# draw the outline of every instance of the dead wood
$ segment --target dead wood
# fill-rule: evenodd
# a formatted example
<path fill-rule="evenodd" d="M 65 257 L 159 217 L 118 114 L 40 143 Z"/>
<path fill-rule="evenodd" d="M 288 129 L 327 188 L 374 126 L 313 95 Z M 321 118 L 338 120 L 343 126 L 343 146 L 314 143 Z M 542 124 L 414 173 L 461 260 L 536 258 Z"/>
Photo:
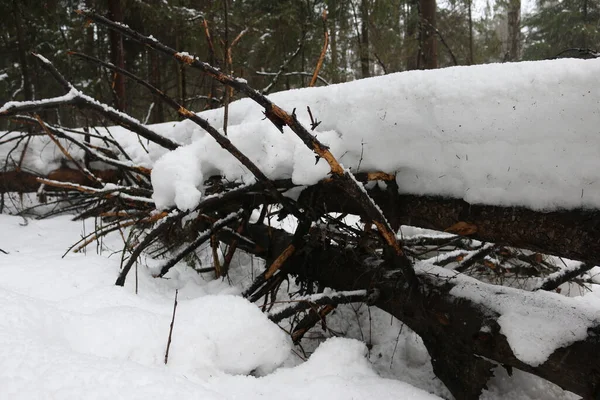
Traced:
<path fill-rule="evenodd" d="M 391 187 L 384 191 L 376 187 L 367 191 L 381 209 L 393 228 L 397 229 L 402 225 L 407 225 L 442 231 L 462 221 L 470 223 L 478 229 L 468 237 L 482 241 L 497 243 L 586 262 L 595 265 L 600 265 L 600 211 L 587 209 L 557 210 L 549 212 L 536 211 L 520 207 L 505 207 L 467 203 L 463 200 L 441 197 L 406 195 L 400 195 Z M 361 215 L 362 211 L 361 205 L 351 196 L 339 196 L 339 189 L 334 181 L 322 183 L 307 189 L 302 193 L 299 200 L 301 204 L 309 199 L 315 206 L 329 211 Z"/>
<path fill-rule="evenodd" d="M 399 319 L 421 336 L 431 356 L 435 374 L 442 380 L 457 399 L 477 399 L 492 373 L 492 368 L 498 366 L 509 366 L 537 375 L 581 396 L 585 399 L 594 399 L 600 392 L 600 359 L 596 356 L 600 350 L 600 325 L 590 329 L 587 338 L 558 349 L 543 364 L 536 366 L 528 365 L 515 356 L 505 336 L 501 333 L 497 313 L 481 304 L 453 296 L 450 292 L 457 281 L 421 271 L 417 276 L 418 284 L 412 285 L 399 273 L 390 272 L 394 267 L 384 259 L 374 262 L 372 253 L 361 253 L 355 249 L 329 247 L 313 247 L 309 253 L 291 255 L 286 264 L 287 272 L 340 291 L 365 290 L 377 290 L 379 295 L 373 304 Z M 262 226 L 250 225 L 247 230 L 252 240 L 262 248 L 270 248 L 269 253 L 254 253 L 269 260 L 284 250 L 291 239 L 290 233 Z M 517 302 L 525 302 L 525 291 L 513 289 L 508 292 Z M 472 285 L 486 285 L 479 282 Z"/>

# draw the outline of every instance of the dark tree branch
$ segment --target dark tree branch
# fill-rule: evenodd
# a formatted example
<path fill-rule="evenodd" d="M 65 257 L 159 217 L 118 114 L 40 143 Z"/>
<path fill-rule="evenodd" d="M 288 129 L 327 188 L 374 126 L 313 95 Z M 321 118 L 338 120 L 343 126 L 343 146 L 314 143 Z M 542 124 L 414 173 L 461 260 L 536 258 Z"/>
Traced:
<path fill-rule="evenodd" d="M 319 157 L 325 159 L 329 165 L 333 176 L 342 183 L 342 187 L 347 194 L 358 199 L 365 215 L 375 224 L 387 247 L 391 248 L 391 253 L 408 278 L 415 276 L 412 266 L 395 237 L 395 233 L 380 210 L 350 172 L 344 169 L 335 158 L 327 146 L 323 144 L 300 123 L 294 113 L 290 114 L 269 100 L 266 96 L 249 86 L 245 80 L 238 79 L 223 73 L 219 70 L 191 55 L 179 52 L 161 43 L 155 39 L 143 35 L 122 24 L 118 24 L 92 12 L 81 10 L 77 12 L 89 19 L 103 25 L 162 53 L 173 57 L 179 61 L 198 69 L 222 83 L 245 94 L 265 109 L 265 116 L 279 129 L 283 132 L 283 127 L 287 126 Z"/>
<path fill-rule="evenodd" d="M 38 55 L 35 55 L 43 68 L 50 72 L 65 89 L 69 92 L 65 95 L 46 100 L 17 102 L 11 102 L 4 104 L 0 110 L 0 116 L 11 116 L 26 112 L 33 112 L 57 108 L 64 105 L 72 105 L 78 107 L 87 108 L 95 111 L 106 117 L 112 121 L 169 150 L 173 150 L 179 146 L 179 144 L 151 130 L 143 125 L 135 119 L 109 106 L 100 103 L 76 89 L 67 81 L 64 78 L 48 60 Z"/>
<path fill-rule="evenodd" d="M 373 304 L 388 312 L 406 324 L 422 337 L 431 356 L 435 373 L 446 385 L 457 399 L 477 399 L 488 379 L 495 364 L 517 368 L 544 378 L 587 399 L 593 399 L 600 391 L 600 359 L 596 356 L 600 350 L 600 322 L 591 328 L 586 339 L 578 340 L 554 351 L 545 362 L 534 366 L 519 360 L 513 352 L 507 339 L 501 332 L 497 312 L 483 304 L 454 296 L 451 291 L 459 282 L 465 291 L 482 289 L 491 293 L 499 291 L 516 304 L 528 304 L 536 293 L 515 289 L 508 289 L 471 280 L 444 278 L 434 272 L 444 270 L 433 267 L 427 272 L 423 269 L 418 273 L 419 287 L 409 292 L 402 289 L 405 281 L 402 275 L 391 272 L 392 265 L 384 265 L 389 262 L 383 259 L 378 267 L 373 267 L 372 253 L 362 254 L 356 250 L 338 247 L 313 248 L 309 255 L 304 254 L 291 257 L 286 268 L 288 272 L 339 291 L 374 289 L 379 290 L 379 297 Z M 259 256 L 268 258 L 283 250 L 291 238 L 289 233 L 269 227 L 250 225 L 247 232 L 252 240 L 261 247 L 270 246 L 270 254 L 255 253 Z M 569 310 L 576 313 L 585 311 Z"/>
<path fill-rule="evenodd" d="M 359 302 L 361 303 L 365 302 L 369 299 L 375 300 L 376 298 L 373 293 L 369 295 L 366 290 L 358 290 L 360 291 L 346 292 L 339 292 L 331 294 L 318 294 L 294 299 L 290 301 L 291 305 L 274 313 L 269 313 L 268 318 L 272 321 L 277 323 L 296 314 L 301 311 L 309 309 L 315 306 L 347 304 Z"/>
<path fill-rule="evenodd" d="M 261 182 L 267 186 L 279 201 L 295 215 L 300 218 L 302 217 L 297 208 L 279 193 L 265 174 L 224 135 L 220 134 L 207 120 L 188 110 L 177 102 L 172 98 L 146 81 L 125 70 L 103 61 L 96 58 L 79 53 L 71 52 L 70 54 L 118 72 L 130 78 L 141 85 L 145 87 L 167 104 L 174 109 L 183 117 L 189 119 L 201 127 L 214 138 L 221 147 L 227 151 L 251 172 L 259 182 Z"/>
<path fill-rule="evenodd" d="M 569 269 L 562 269 L 546 277 L 534 290 L 544 290 L 548 291 L 557 289 L 561 285 L 592 269 L 596 265 L 587 263 L 582 263 L 575 268 Z"/>

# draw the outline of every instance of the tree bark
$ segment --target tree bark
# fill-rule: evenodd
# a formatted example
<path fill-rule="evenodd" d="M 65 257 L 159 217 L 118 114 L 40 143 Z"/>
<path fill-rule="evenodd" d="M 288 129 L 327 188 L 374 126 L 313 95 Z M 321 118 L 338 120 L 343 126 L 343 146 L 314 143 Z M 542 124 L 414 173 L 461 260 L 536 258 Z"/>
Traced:
<path fill-rule="evenodd" d="M 581 209 L 541 212 L 519 207 L 503 207 L 468 203 L 463 200 L 439 197 L 406 195 L 399 195 L 394 185 L 388 184 L 388 190 L 372 189 L 367 191 L 381 209 L 394 229 L 398 229 L 402 224 L 443 231 L 460 222 L 466 222 L 476 227 L 476 231 L 468 237 L 486 242 L 492 242 L 583 261 L 600 266 L 600 211 Z M 346 196 L 339 196 L 339 191 L 334 182 L 317 184 L 305 190 L 299 198 L 300 203 L 310 200 L 318 207 L 331 212 L 343 212 L 360 215 L 361 209 L 353 198 Z"/>
<path fill-rule="evenodd" d="M 520 51 L 520 28 L 521 0 L 509 0 L 508 5 L 507 19 L 508 29 L 508 61 L 516 61 L 519 59 Z"/>
<path fill-rule="evenodd" d="M 408 13 L 406 25 L 405 51 L 406 63 L 406 70 L 414 70 L 418 68 L 418 61 L 420 54 L 420 46 L 416 36 L 419 23 L 419 0 L 409 0 L 407 7 L 408 7 Z"/>
<path fill-rule="evenodd" d="M 434 69 L 438 67 L 437 44 L 435 29 L 436 24 L 435 20 L 436 14 L 436 0 L 420 0 L 420 68 L 425 69 Z"/>
<path fill-rule="evenodd" d="M 18 0 L 13 0 L 13 11 L 14 21 L 17 33 L 18 49 L 21 72 L 23 83 L 23 88 L 24 100 L 28 101 L 33 99 L 33 92 L 32 90 L 30 73 L 28 63 L 28 53 L 22 19 Z"/>
<path fill-rule="evenodd" d="M 368 0 L 361 0 L 360 7 L 361 26 L 360 49 L 360 59 L 362 78 L 371 77 L 370 71 L 369 52 L 369 4 Z"/>
<path fill-rule="evenodd" d="M 118 32 L 111 30 L 109 33 L 111 53 L 111 63 L 121 68 L 125 69 L 125 56 L 124 52 L 123 39 L 122 35 Z M 115 108 L 121 111 L 126 111 L 126 100 L 125 79 L 123 75 L 119 73 L 114 73 L 113 88 L 115 96 Z M 107 0 L 109 13 L 108 18 L 118 23 L 123 23 L 124 18 L 121 0 Z"/>

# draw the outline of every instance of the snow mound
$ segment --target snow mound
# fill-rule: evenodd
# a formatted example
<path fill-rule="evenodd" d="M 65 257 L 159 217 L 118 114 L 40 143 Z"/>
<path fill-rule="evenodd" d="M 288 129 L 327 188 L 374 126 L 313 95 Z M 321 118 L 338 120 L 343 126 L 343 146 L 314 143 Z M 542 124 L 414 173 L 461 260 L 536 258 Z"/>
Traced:
<path fill-rule="evenodd" d="M 64 249 L 94 227 L 94 221 L 74 222 L 65 217 L 36 221 L 0 214 L 0 244 L 8 254 L 0 253 L 0 310 L 0 399 L 29 400 L 47 399 L 68 400 L 93 399 L 111 400 L 210 399 L 257 399 L 272 398 L 293 399 L 320 398 L 326 392 L 329 399 L 367 398 L 374 393 L 381 399 L 407 398 L 425 400 L 439 398 L 406 383 L 380 378 L 365 358 L 365 346 L 357 341 L 334 339 L 321 346 L 306 363 L 292 368 L 277 368 L 291 356 L 289 336 L 273 323 L 254 305 L 240 297 L 224 295 L 232 290 L 219 280 L 177 282 L 179 297 L 168 363 L 163 362 L 173 307 L 174 290 L 172 280 L 152 278 L 148 269 L 139 266 L 139 294 L 135 294 L 132 281 L 124 288 L 113 286 L 119 267 L 119 257 L 106 257 L 122 245 L 117 236 L 105 238 L 103 254 L 70 254 L 61 259 Z"/>

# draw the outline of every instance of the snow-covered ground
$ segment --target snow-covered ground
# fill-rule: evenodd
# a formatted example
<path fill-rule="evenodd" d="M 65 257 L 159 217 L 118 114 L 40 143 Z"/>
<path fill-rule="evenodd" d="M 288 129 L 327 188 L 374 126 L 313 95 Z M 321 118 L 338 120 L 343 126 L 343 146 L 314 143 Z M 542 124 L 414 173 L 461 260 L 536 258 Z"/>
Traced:
<path fill-rule="evenodd" d="M 21 217 L 0 215 L 0 248 L 9 254 L 0 251 L 0 310 L 0 399 L 235 399 L 304 399 L 309 398 L 348 399 L 432 399 L 449 394 L 434 376 L 421 340 L 398 321 L 376 309 L 343 307 L 327 321 L 330 328 L 355 339 L 331 338 L 323 342 L 315 336 L 330 336 L 319 331 L 304 340 L 303 347 L 308 353 L 316 349 L 305 363 L 300 348 L 293 348 L 284 332 L 269 321 L 256 307 L 238 296 L 240 285 L 247 284 L 252 268 L 247 259 L 238 259 L 232 272 L 233 287 L 228 282 L 198 275 L 190 268 L 180 265 L 168 279 L 150 278 L 145 260 L 138 268 L 138 294 L 135 293 L 135 279 L 130 279 L 125 288 L 113 286 L 119 266 L 122 243 L 119 235 L 110 236 L 98 249 L 89 248 L 87 254 L 70 253 L 61 258 L 66 248 L 95 227 L 93 221 L 74 222 L 65 217 L 42 220 L 26 220 Z M 510 378 L 503 369 L 498 369 L 483 399 L 571 399 L 575 397 L 540 379 L 518 371 Z M 168 365 L 163 364 L 176 287 L 180 292 Z M 373 345 L 368 351 L 365 342 Z"/>

